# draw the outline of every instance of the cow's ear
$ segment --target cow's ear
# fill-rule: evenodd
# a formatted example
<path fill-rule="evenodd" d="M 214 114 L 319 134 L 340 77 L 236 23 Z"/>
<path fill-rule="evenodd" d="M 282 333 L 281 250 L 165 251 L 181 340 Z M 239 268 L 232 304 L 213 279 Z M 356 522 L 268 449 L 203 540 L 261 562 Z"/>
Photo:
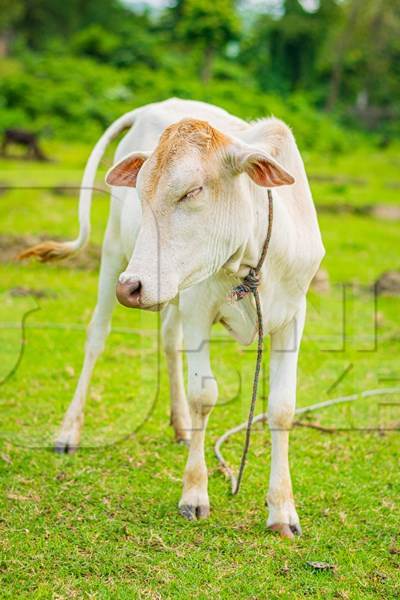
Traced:
<path fill-rule="evenodd" d="M 151 153 L 149 152 L 134 152 L 129 154 L 112 166 L 106 174 L 105 181 L 109 186 L 117 186 L 136 187 L 137 177 L 142 166 Z"/>
<path fill-rule="evenodd" d="M 236 173 L 247 173 L 250 178 L 257 184 L 264 187 L 271 187 L 294 184 L 295 180 L 293 176 L 278 162 L 267 153 L 260 149 L 245 145 L 234 147 L 230 153 L 230 161 Z"/>

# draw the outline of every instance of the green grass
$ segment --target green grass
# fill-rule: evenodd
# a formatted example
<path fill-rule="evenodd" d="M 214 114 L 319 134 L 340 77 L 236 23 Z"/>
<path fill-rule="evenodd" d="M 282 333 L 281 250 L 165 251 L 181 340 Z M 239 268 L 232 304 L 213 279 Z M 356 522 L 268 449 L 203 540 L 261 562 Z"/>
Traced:
<path fill-rule="evenodd" d="M 400 181 L 399 172 L 400 164 L 399 149 L 396 143 L 383 152 L 372 146 L 357 145 L 352 153 L 342 154 L 305 153 L 304 158 L 308 172 L 311 178 L 315 201 L 318 205 L 335 204 L 348 204 L 360 207 L 379 203 L 390 204 L 398 204 L 399 200 Z M 324 182 L 323 178 L 330 179 Z"/>
<path fill-rule="evenodd" d="M 264 500 L 267 487 L 270 452 L 269 432 L 261 428 L 254 432 L 242 490 L 234 499 L 212 455 L 212 445 L 217 436 L 246 417 L 255 356 L 227 338 L 221 328 L 214 329 L 213 364 L 220 388 L 220 400 L 209 421 L 207 448 L 212 514 L 208 522 L 188 523 L 176 514 L 186 450 L 175 444 L 168 422 L 168 386 L 163 356 L 158 382 L 157 315 L 116 308 L 112 333 L 92 379 L 81 451 L 72 457 L 55 456 L 48 448 L 72 395 L 83 356 L 84 331 L 96 298 L 97 272 L 61 266 L 0 264 L 1 282 L 0 322 L 18 324 L 25 311 L 38 307 L 27 319 L 25 353 L 16 374 L 0 387 L 0 509 L 0 598 L 258 598 L 398 598 L 400 594 L 399 476 L 400 432 L 351 432 L 350 427 L 384 427 L 400 422 L 399 408 L 379 405 L 376 398 L 311 414 L 311 421 L 347 430 L 329 434 L 297 426 L 291 434 L 291 466 L 296 499 L 305 535 L 291 544 L 266 531 Z M 398 267 L 398 223 L 351 215 L 342 216 L 322 215 L 320 220 L 327 251 L 324 264 L 331 278 L 331 293 L 324 295 L 310 294 L 308 317 L 299 366 L 298 404 L 302 406 L 338 395 L 389 385 L 380 379 L 398 377 L 399 298 L 378 299 L 378 346 L 374 348 L 374 302 L 368 287 L 385 270 Z M 46 190 L 15 190 L 0 197 L 0 234 L 46 234 L 71 237 L 76 233 L 76 195 L 57 196 Z M 317 202 L 396 202 L 396 196 L 386 183 L 397 178 L 392 151 L 373 155 L 366 148 L 361 156 L 340 156 L 333 165 L 329 157 L 306 156 L 310 173 L 366 177 L 370 183 L 328 193 L 323 184 L 313 185 Z M 88 147 L 53 144 L 49 149 L 59 162 L 41 165 L 8 161 L 0 162 L 0 180 L 19 185 L 78 183 Z M 0 380 L 8 374 L 18 357 L 21 331 L 1 328 Z M 107 213 L 107 199 L 99 194 L 93 204 L 93 242 L 101 242 Z M 342 282 L 361 283 L 363 287 L 348 286 L 346 346 L 342 351 Z M 14 298 L 8 291 L 17 286 L 47 291 L 49 296 L 36 300 L 30 297 Z M 239 436 L 229 441 L 225 453 L 231 464 L 238 465 L 243 438 Z M 306 561 L 325 561 L 335 566 L 333 571 L 314 571 Z M 333 392 L 327 391 L 349 365 L 354 366 Z M 262 410 L 268 388 L 268 379 L 261 388 L 258 410 Z"/>

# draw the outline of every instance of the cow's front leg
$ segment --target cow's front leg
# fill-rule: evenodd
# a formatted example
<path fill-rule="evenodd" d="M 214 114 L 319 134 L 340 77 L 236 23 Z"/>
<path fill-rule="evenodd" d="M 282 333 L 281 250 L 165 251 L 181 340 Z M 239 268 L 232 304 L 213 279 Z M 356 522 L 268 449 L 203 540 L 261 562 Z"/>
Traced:
<path fill-rule="evenodd" d="M 210 510 L 208 491 L 208 476 L 205 458 L 204 444 L 206 428 L 209 415 L 217 399 L 217 385 L 211 370 L 209 355 L 209 345 L 210 325 L 202 329 L 197 322 L 194 330 L 189 324 L 184 330 L 185 344 L 187 351 L 188 375 L 188 397 L 192 426 L 191 438 L 188 458 L 183 479 L 183 491 L 179 506 L 180 513 L 189 520 L 208 517 Z"/>
<path fill-rule="evenodd" d="M 305 303 L 294 320 L 271 336 L 270 383 L 268 418 L 272 441 L 270 482 L 267 497 L 267 502 L 269 513 L 267 524 L 270 529 L 278 532 L 284 537 L 292 538 L 302 533 L 293 497 L 288 457 L 289 435 L 295 411 L 296 397 L 297 362 L 300 342 L 304 324 L 305 312 Z"/>
<path fill-rule="evenodd" d="M 178 307 L 171 304 L 163 311 L 162 317 L 163 321 L 163 340 L 168 368 L 170 388 L 170 399 L 171 423 L 174 429 L 177 441 L 189 445 L 191 429 L 191 423 L 188 405 L 184 386 L 182 356 L 183 350 L 183 346 L 182 325 Z"/>
<path fill-rule="evenodd" d="M 62 424 L 55 441 L 55 451 L 59 453 L 71 453 L 75 451 L 79 444 L 84 415 L 84 409 L 90 380 L 97 359 L 103 350 L 106 338 L 110 329 L 111 314 L 115 303 L 115 287 L 122 264 L 122 255 L 117 238 L 112 238 L 109 232 L 113 229 L 110 221 L 103 248 L 98 289 L 98 302 L 88 329 L 84 363 L 75 393 L 66 413 Z"/>

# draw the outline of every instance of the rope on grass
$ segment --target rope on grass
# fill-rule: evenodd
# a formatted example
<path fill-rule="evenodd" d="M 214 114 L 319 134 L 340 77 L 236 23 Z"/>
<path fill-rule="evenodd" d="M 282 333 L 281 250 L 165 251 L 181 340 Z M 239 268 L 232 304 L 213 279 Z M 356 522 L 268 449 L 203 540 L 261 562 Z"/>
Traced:
<path fill-rule="evenodd" d="M 394 387 L 392 388 L 383 388 L 367 390 L 362 392 L 325 401 L 320 402 L 309 406 L 298 408 L 294 411 L 296 415 L 306 414 L 312 412 L 332 406 L 344 403 L 352 402 L 362 398 L 383 395 L 400 394 L 400 387 Z M 231 436 L 248 428 L 248 421 L 246 421 L 230 429 L 217 439 L 214 448 L 215 455 L 220 465 L 221 469 L 231 481 L 231 485 L 232 495 L 238 488 L 238 479 L 233 472 L 225 460 L 221 450 L 223 445 Z M 252 420 L 252 424 L 259 422 L 267 422 L 268 416 L 266 412 L 256 415 Z"/>

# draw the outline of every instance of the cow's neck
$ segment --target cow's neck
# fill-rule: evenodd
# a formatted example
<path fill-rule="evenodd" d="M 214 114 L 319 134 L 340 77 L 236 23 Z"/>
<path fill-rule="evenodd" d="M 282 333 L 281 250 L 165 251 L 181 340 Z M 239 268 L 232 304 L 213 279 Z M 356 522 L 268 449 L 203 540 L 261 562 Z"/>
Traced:
<path fill-rule="evenodd" d="M 248 223 L 249 227 L 246 240 L 226 265 L 226 270 L 230 273 L 241 278 L 248 274 L 249 268 L 255 268 L 261 255 L 268 230 L 268 196 L 266 190 L 258 187 L 253 192 L 249 205 Z M 265 263 L 262 270 L 273 261 L 279 261 L 281 270 L 289 269 L 293 254 L 293 237 L 291 233 L 292 226 L 288 214 L 280 200 L 278 192 L 275 188 L 272 192 L 273 200 L 273 215 L 272 234 Z"/>

